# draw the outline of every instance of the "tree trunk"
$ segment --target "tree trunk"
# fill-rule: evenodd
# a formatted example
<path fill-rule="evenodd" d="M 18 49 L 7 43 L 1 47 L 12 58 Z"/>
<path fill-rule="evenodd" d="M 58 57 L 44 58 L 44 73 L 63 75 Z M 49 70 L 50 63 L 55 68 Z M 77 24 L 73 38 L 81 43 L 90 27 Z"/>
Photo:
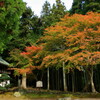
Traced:
<path fill-rule="evenodd" d="M 96 91 L 93 80 L 93 67 L 91 67 L 90 80 L 91 88 L 92 92 L 96 92 Z"/>
<path fill-rule="evenodd" d="M 21 85 L 21 80 L 19 76 L 18 77 L 18 86 L 20 89 Z"/>
<path fill-rule="evenodd" d="M 27 88 L 26 83 L 26 74 L 25 72 L 22 76 L 22 82 L 21 86 L 24 90 L 25 89 Z"/>
<path fill-rule="evenodd" d="M 49 78 L 50 80 L 49 70 L 49 66 L 47 69 L 47 89 L 50 90 L 50 85 L 49 80 L 50 82 Z"/>
<path fill-rule="evenodd" d="M 66 78 L 65 70 L 64 66 L 65 68 L 65 63 L 63 61 L 63 79 L 64 91 L 67 91 Z"/>
<path fill-rule="evenodd" d="M 91 85 L 91 92 L 96 92 L 96 91 L 93 80 L 93 67 L 91 65 L 89 69 L 87 69 L 88 80 L 86 81 L 88 81 L 85 86 L 83 90 L 84 91 L 88 90 L 89 85 Z"/>
<path fill-rule="evenodd" d="M 73 69 L 72 76 L 72 92 L 75 92 L 75 86 L 74 88 L 75 80 L 75 76 L 74 71 Z"/>

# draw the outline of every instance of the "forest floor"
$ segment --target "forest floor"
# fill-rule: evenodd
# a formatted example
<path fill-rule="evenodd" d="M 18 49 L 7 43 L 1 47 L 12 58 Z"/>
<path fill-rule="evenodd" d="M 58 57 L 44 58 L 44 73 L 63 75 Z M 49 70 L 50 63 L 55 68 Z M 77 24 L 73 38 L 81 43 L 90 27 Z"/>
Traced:
<path fill-rule="evenodd" d="M 0 94 L 0 100 L 100 100 L 100 98 L 91 98 L 91 97 L 84 97 L 84 98 L 80 98 L 80 97 L 67 97 L 67 93 L 65 97 L 61 95 L 58 96 L 58 95 L 56 95 L 54 96 L 54 95 L 45 95 L 45 94 L 41 96 L 40 95 L 35 95 L 33 94 L 33 97 L 32 94 L 23 95 L 19 97 L 16 97 L 13 95 L 13 93 Z M 59 98 L 66 98 L 66 99 L 59 99 Z M 31 96 L 30 96 L 31 95 Z M 67 99 L 68 98 L 68 99 Z"/>
<path fill-rule="evenodd" d="M 47 90 L 38 90 L 38 89 L 27 89 L 27 90 L 14 90 L 15 91 L 3 92 L 0 94 L 0 100 L 100 100 L 100 93 L 80 93 L 80 92 L 76 92 L 77 93 L 63 92 L 63 91 L 47 91 Z M 18 96 L 16 97 L 15 93 L 17 92 L 18 93 L 19 92 L 20 93 L 20 96 Z M 59 99 L 59 98 L 66 98 L 66 99 Z M 16 94 L 19 95 L 19 94 Z"/>

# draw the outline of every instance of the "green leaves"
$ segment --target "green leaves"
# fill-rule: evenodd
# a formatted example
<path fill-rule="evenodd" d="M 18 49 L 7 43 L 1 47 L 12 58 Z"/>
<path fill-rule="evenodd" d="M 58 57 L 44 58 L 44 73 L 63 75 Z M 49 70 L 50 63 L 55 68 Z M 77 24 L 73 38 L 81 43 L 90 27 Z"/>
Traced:
<path fill-rule="evenodd" d="M 70 11 L 71 14 L 76 14 L 74 13 L 82 14 L 86 14 L 86 13 L 91 11 L 96 12 L 100 12 L 100 2 L 98 0 L 92 1 L 94 0 L 90 1 L 92 0 L 74 0 L 73 2 L 72 9 Z"/>
<path fill-rule="evenodd" d="M 43 6 L 42 11 L 41 18 L 44 28 L 47 28 L 48 26 L 55 25 L 56 22 L 60 21 L 60 20 L 67 12 L 66 13 L 66 8 L 63 2 L 60 1 L 62 0 L 56 0 L 56 4 L 55 2 L 52 7 L 50 6 L 49 2 L 46 1 Z"/>
<path fill-rule="evenodd" d="M 3 38 L 1 39 L 0 40 L 1 41 L 0 44 L 1 42 L 0 47 L 0 54 L 2 50 L 4 50 L 7 44 L 15 35 L 16 34 L 18 34 L 19 28 L 19 22 L 20 24 L 19 20 L 21 16 L 23 11 L 24 11 L 25 7 L 25 5 L 22 0 L 16 0 L 18 1 L 11 0 L 8 0 L 4 1 L 4 4 L 5 6 L 0 7 L 0 38 Z"/>

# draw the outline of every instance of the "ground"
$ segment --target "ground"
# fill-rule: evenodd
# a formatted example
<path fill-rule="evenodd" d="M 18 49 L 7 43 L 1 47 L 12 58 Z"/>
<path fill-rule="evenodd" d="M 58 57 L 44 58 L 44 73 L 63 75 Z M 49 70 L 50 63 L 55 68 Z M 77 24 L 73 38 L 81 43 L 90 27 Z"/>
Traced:
<path fill-rule="evenodd" d="M 74 93 L 59 91 L 54 91 L 40 90 L 30 89 L 26 89 L 28 90 L 17 90 L 6 92 L 1 92 L 0 96 L 0 100 L 100 100 L 100 93 Z M 18 97 L 14 96 L 14 94 L 16 91 L 22 94 L 21 95 L 21 96 Z M 70 98 L 68 99 L 58 99 L 60 98 Z"/>

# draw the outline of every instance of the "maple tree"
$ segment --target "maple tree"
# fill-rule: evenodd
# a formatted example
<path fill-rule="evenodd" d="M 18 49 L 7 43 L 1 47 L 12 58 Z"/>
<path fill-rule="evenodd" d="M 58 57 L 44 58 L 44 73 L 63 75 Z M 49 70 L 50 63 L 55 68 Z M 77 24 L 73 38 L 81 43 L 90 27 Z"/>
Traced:
<path fill-rule="evenodd" d="M 42 65 L 47 67 L 50 66 L 57 66 L 57 64 L 61 67 L 60 62 L 63 61 L 65 62 L 65 67 L 69 69 L 76 68 L 80 70 L 82 66 L 88 73 L 89 79 L 87 83 L 85 84 L 89 85 L 90 83 L 92 90 L 92 92 L 96 92 L 95 87 L 93 81 L 93 69 L 95 65 L 100 64 L 100 22 L 99 17 L 100 19 L 100 14 L 98 13 L 96 13 L 90 12 L 85 15 L 77 14 L 75 14 L 71 16 L 67 15 L 63 18 L 62 17 L 62 21 L 57 23 L 55 26 L 52 26 L 46 29 L 43 37 L 39 40 L 41 44 L 42 46 L 43 44 L 43 50 L 45 50 L 46 54 L 46 55 L 43 60 Z M 61 56 L 58 56 L 59 55 Z"/>
<path fill-rule="evenodd" d="M 26 47 L 24 52 L 21 52 L 18 48 L 17 50 L 13 50 L 10 54 L 11 54 L 12 60 L 15 60 L 15 64 L 17 67 L 18 68 L 13 68 L 19 73 L 24 75 L 24 78 L 25 78 L 27 73 L 31 73 L 31 71 L 37 68 L 38 69 L 42 68 L 43 67 L 47 67 L 45 68 L 51 67 L 62 68 L 64 73 L 66 69 L 69 73 L 69 71 L 76 68 L 79 70 L 85 69 L 84 70 L 86 71 L 87 75 L 88 79 L 89 78 L 84 88 L 84 89 L 88 89 L 87 88 L 90 84 L 92 92 L 96 92 L 96 91 L 93 80 L 93 71 L 97 64 L 100 64 L 100 22 L 99 17 L 100 19 L 100 14 L 98 13 L 96 13 L 90 12 L 85 15 L 77 14 L 75 14 L 71 16 L 67 15 L 63 18 L 62 18 L 60 22 L 59 22 L 54 26 L 49 27 L 45 29 L 45 31 L 43 35 L 37 42 L 38 46 L 34 46 Z M 63 81 L 65 88 L 66 89 L 67 89 L 65 81 L 65 72 L 63 75 Z M 24 84 L 25 82 L 25 80 L 27 79 L 24 79 Z M 23 86 L 26 87 L 25 84 Z M 40 47 L 41 45 L 42 47 L 42 48 Z"/>
<path fill-rule="evenodd" d="M 21 74 L 22 76 L 22 87 L 25 88 L 26 88 L 26 74 L 33 73 L 31 72 L 35 69 L 39 69 L 42 67 L 40 66 L 39 65 L 40 62 L 39 57 L 39 51 L 43 48 L 35 46 L 29 46 L 31 47 L 26 47 L 24 52 L 22 52 L 18 49 L 15 49 L 10 52 L 11 58 L 10 60 L 14 60 L 16 62 L 11 64 L 14 64 L 11 66 L 15 66 L 13 65 L 17 66 L 15 68 L 11 68 L 11 70 L 16 70 L 14 71 L 18 74 Z"/>
<path fill-rule="evenodd" d="M 100 18 L 100 14 L 94 13 L 88 13 L 88 15 L 83 15 L 85 16 L 79 15 L 80 16 L 74 15 L 74 17 L 77 16 L 80 23 L 75 25 L 74 28 L 78 30 L 78 32 L 77 30 L 74 34 L 70 34 L 67 38 L 67 42 L 68 44 L 71 48 L 70 47 L 71 53 L 69 59 L 70 61 L 74 63 L 75 66 L 83 66 L 83 67 L 87 72 L 87 74 L 89 78 L 84 89 L 86 90 L 87 89 L 89 85 L 91 85 L 92 91 L 92 92 L 96 92 L 95 87 L 93 81 L 93 67 L 98 64 L 100 63 L 100 26 L 99 28 L 100 23 L 99 18 Z"/>

